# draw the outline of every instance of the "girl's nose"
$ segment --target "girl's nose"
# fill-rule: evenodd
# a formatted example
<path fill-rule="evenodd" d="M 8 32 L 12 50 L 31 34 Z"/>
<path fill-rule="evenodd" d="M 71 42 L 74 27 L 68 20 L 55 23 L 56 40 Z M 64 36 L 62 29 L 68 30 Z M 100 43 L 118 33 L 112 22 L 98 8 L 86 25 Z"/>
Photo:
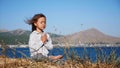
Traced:
<path fill-rule="evenodd" d="M 46 24 L 43 24 L 43 26 L 46 26 Z"/>
<path fill-rule="evenodd" d="M 41 23 L 44 25 L 46 25 L 46 23 Z"/>

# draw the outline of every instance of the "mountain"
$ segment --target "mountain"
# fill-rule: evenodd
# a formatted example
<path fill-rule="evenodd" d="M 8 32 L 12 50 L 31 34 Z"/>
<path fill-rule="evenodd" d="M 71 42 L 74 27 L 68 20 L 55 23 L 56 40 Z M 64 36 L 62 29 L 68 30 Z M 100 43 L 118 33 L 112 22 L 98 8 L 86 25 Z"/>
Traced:
<path fill-rule="evenodd" d="M 17 29 L 15 30 L 7 32 L 10 33 L 14 35 L 20 35 L 18 36 L 23 35 L 27 35 L 25 34 L 29 35 L 31 32 L 27 30 Z"/>
<path fill-rule="evenodd" d="M 94 28 L 93 28 L 86 30 L 82 31 L 69 35 L 67 35 L 63 37 L 56 38 L 54 39 L 56 42 L 63 43 L 77 44 L 84 43 L 94 43 L 92 44 L 97 43 L 103 44 L 108 43 L 114 44 L 115 43 L 120 43 L 120 38 L 115 37 L 107 35 Z"/>
<path fill-rule="evenodd" d="M 97 43 L 103 44 L 107 43 L 116 44 L 114 43 L 119 44 L 120 44 L 120 38 L 115 37 L 107 35 L 94 28 L 93 28 L 86 30 L 82 31 L 69 35 L 67 35 L 65 36 L 52 33 L 49 33 L 49 34 L 51 37 L 53 41 L 53 44 L 62 43 L 79 44 L 82 43 L 94 43 L 92 44 Z M 20 44 L 28 44 L 29 38 L 29 34 L 30 36 L 31 31 L 19 29 L 15 29 L 17 30 L 7 31 L 9 30 L 0 30 L 0 44 L 7 44 L 11 45 Z"/>
<path fill-rule="evenodd" d="M 27 44 L 28 43 L 29 35 L 31 32 L 26 30 L 18 29 L 15 30 L 3 32 L 0 32 L 0 44 L 7 44 L 11 45 L 18 44 Z"/>
<path fill-rule="evenodd" d="M 0 29 L 0 32 L 8 32 L 8 30 L 6 29 Z"/>
<path fill-rule="evenodd" d="M 7 44 L 11 45 L 20 44 L 28 44 L 29 38 L 29 34 L 30 36 L 31 31 L 19 29 L 14 30 L 10 31 L 6 30 L 0 30 L 0 44 Z M 63 35 L 52 34 L 54 33 L 49 33 L 52 38 L 56 37 L 60 37 Z M 54 40 L 53 43 L 55 43 Z"/>

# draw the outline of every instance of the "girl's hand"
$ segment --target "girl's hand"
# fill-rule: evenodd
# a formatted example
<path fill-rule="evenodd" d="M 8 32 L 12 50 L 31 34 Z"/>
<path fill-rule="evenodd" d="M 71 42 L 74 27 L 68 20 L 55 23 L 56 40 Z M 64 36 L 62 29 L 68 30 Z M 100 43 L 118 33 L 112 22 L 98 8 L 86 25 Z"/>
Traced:
<path fill-rule="evenodd" d="M 41 37 L 42 42 L 45 43 L 46 43 L 47 39 L 47 35 L 45 34 L 44 33 Z"/>

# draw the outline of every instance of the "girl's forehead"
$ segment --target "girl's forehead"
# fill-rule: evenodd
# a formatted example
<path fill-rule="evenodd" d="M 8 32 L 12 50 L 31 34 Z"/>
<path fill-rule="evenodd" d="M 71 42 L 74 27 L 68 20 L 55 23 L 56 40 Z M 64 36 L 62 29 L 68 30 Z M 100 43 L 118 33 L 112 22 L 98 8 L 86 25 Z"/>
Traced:
<path fill-rule="evenodd" d="M 41 17 L 37 20 L 40 21 L 46 21 L 45 17 Z"/>

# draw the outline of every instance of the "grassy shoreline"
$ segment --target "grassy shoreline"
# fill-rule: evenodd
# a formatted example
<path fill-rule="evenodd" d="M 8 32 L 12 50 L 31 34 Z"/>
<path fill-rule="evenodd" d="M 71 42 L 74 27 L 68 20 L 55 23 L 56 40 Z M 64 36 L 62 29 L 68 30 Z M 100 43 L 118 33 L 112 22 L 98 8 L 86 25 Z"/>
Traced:
<path fill-rule="evenodd" d="M 4 45 L 3 44 L 2 51 L 2 55 L 0 55 L 0 68 L 119 68 L 120 66 L 120 57 L 118 57 L 117 58 L 116 53 L 113 49 L 113 52 L 112 50 L 109 56 L 106 56 L 104 52 L 101 48 L 98 48 L 94 47 L 96 51 L 97 55 L 96 54 L 97 62 L 93 63 L 88 55 L 88 51 L 87 53 L 86 48 L 85 46 L 83 52 L 84 53 L 83 58 L 79 57 L 78 55 L 72 47 L 72 50 L 70 50 L 70 47 L 64 47 L 63 50 L 65 57 L 66 55 L 66 61 L 65 59 L 64 64 L 61 64 L 61 62 L 52 62 L 45 59 L 46 60 L 41 61 L 37 60 L 38 61 L 32 61 L 25 56 L 20 52 L 18 53 L 20 53 L 26 58 L 9 58 L 5 56 L 1 56 L 4 55 L 5 55 L 5 53 L 8 47 Z"/>

